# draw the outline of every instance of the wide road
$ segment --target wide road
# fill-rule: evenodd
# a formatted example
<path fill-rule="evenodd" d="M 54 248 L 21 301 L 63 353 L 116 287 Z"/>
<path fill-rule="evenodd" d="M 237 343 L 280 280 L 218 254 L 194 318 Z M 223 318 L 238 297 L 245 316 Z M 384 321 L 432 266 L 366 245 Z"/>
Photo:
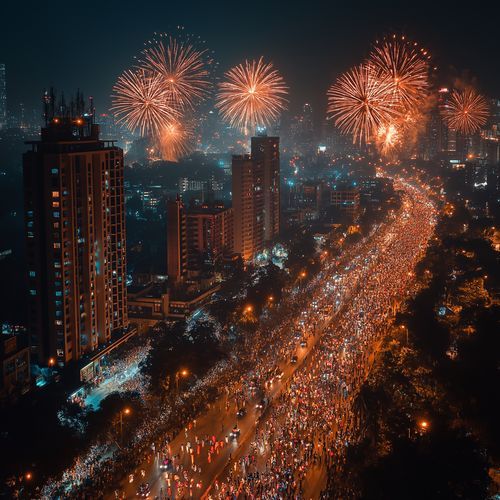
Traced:
<path fill-rule="evenodd" d="M 209 410 L 195 421 L 187 423 L 185 429 L 170 442 L 157 443 L 148 458 L 132 475 L 123 479 L 118 494 L 127 498 L 135 498 L 140 483 L 149 483 L 149 498 L 224 498 L 228 495 L 289 496 L 301 494 L 307 498 L 317 498 L 326 483 L 326 466 L 341 464 L 346 444 L 355 440 L 356 425 L 351 406 L 357 389 L 365 378 L 373 350 L 389 321 L 394 305 L 405 298 L 414 280 L 413 269 L 425 250 L 434 226 L 435 211 L 424 190 L 399 180 L 395 186 L 403 191 L 402 208 L 338 263 L 326 262 L 321 272 L 305 287 L 295 291 L 303 305 L 293 318 L 283 318 L 283 326 L 277 326 L 272 335 L 278 339 L 271 350 L 255 353 L 256 367 L 215 401 Z M 246 414 L 239 419 L 236 414 L 241 407 Z M 160 468 L 166 457 L 169 461 L 167 469 Z M 255 408 L 262 399 L 266 400 L 263 408 Z M 234 428 L 238 429 L 236 438 L 230 436 Z"/>

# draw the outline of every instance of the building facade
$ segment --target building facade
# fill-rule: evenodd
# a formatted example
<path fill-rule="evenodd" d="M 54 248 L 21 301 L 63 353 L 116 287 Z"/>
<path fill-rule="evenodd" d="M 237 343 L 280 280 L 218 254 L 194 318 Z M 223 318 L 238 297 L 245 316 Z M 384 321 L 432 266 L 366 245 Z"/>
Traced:
<path fill-rule="evenodd" d="M 167 200 L 167 272 L 169 280 L 173 282 L 179 282 L 187 275 L 187 244 L 186 221 L 184 204 L 178 195 L 176 200 Z"/>
<path fill-rule="evenodd" d="M 271 241 L 279 235 L 280 227 L 280 167 L 279 144 L 279 137 L 256 136 L 251 138 L 251 155 L 255 170 L 262 173 L 263 179 L 262 187 L 263 193 L 264 241 L 266 243 Z"/>
<path fill-rule="evenodd" d="M 232 195 L 234 230 L 234 252 L 240 255 L 244 261 L 251 261 L 257 253 L 263 250 L 264 246 L 264 203 L 262 163 L 255 163 L 250 155 L 240 155 L 232 157 Z"/>
<path fill-rule="evenodd" d="M 206 204 L 190 209 L 186 212 L 188 268 L 192 271 L 197 271 L 201 270 L 206 266 L 213 266 L 222 259 L 223 255 L 231 253 L 233 246 L 233 208 L 226 208 L 222 203 L 215 203 L 212 205 Z"/>
<path fill-rule="evenodd" d="M 109 342 L 113 335 L 128 328 L 126 285 L 126 248 L 123 179 L 123 151 L 112 142 L 99 140 L 99 128 L 85 112 L 82 100 L 78 99 L 68 107 L 60 106 L 58 114 L 54 112 L 53 101 L 46 111 L 46 125 L 42 130 L 41 141 L 31 142 L 32 150 L 24 154 L 23 161 L 27 260 L 28 264 L 29 316 L 30 344 L 35 361 L 42 365 L 65 365 Z"/>

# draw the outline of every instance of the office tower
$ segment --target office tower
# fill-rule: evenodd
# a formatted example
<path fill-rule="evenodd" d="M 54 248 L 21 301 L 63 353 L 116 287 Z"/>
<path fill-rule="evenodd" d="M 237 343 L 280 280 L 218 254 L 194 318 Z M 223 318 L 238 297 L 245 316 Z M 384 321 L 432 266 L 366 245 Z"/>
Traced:
<path fill-rule="evenodd" d="M 262 172 L 263 178 L 263 205 L 264 227 L 264 243 L 270 242 L 279 235 L 280 223 L 280 168 L 279 145 L 279 137 L 269 137 L 265 136 L 251 137 L 251 157 L 256 171 Z"/>
<path fill-rule="evenodd" d="M 180 282 L 185 276 L 187 272 L 187 246 L 186 223 L 185 208 L 183 203 L 177 195 L 176 200 L 167 200 L 167 272 L 169 279 L 172 283 Z"/>
<path fill-rule="evenodd" d="M 6 127 L 7 123 L 7 104 L 6 83 L 6 69 L 5 64 L 0 64 L 0 130 Z"/>
<path fill-rule="evenodd" d="M 222 259 L 223 255 L 232 252 L 233 242 L 233 208 L 226 208 L 222 203 L 214 203 L 212 207 L 208 204 L 204 204 L 198 207 L 193 207 L 186 211 L 188 267 L 190 271 L 200 271 L 205 266 L 213 266 Z"/>
<path fill-rule="evenodd" d="M 23 156 L 26 237 L 29 287 L 29 325 L 31 346 L 36 362 L 42 365 L 65 365 L 109 342 L 114 334 L 118 334 L 128 327 L 126 285 L 126 249 L 123 182 L 123 151 L 111 141 L 99 140 L 99 127 L 84 107 L 83 98 L 77 94 L 76 100 L 68 105 L 62 100 L 56 109 L 54 94 L 45 95 L 45 125 L 42 129 L 41 140 L 29 143 L 33 148 Z"/>
<path fill-rule="evenodd" d="M 254 162 L 250 155 L 237 155 L 232 157 L 232 194 L 234 229 L 234 252 L 240 254 L 244 261 L 251 261 L 259 251 L 263 251 L 264 235 L 264 223 L 263 162 Z"/>

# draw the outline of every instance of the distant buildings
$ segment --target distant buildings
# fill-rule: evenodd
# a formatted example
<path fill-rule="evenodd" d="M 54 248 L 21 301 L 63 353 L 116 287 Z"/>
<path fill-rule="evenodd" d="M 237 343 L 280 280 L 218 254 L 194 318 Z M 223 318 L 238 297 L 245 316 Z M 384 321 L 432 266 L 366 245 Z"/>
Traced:
<path fill-rule="evenodd" d="M 29 318 L 29 330 L 33 357 L 38 364 L 63 366 L 99 348 L 128 327 L 126 284 L 126 248 L 123 185 L 123 152 L 110 141 L 102 141 L 99 137 L 99 128 L 85 111 L 81 96 L 68 106 L 61 103 L 56 114 L 53 94 L 46 100 L 45 125 L 40 141 L 31 142 L 32 149 L 23 156 L 26 238 L 28 270 Z"/>
<path fill-rule="evenodd" d="M 266 243 L 271 241 L 279 234 L 280 224 L 280 190 L 279 137 L 258 136 L 251 139 L 251 154 L 234 156 L 232 160 L 232 198 L 234 214 L 234 251 L 242 256 L 243 260 L 248 261 L 253 259 L 257 253 L 262 251 Z"/>
<path fill-rule="evenodd" d="M 5 64 L 0 63 L 0 129 L 7 127 L 7 102 L 6 81 L 6 68 Z"/>

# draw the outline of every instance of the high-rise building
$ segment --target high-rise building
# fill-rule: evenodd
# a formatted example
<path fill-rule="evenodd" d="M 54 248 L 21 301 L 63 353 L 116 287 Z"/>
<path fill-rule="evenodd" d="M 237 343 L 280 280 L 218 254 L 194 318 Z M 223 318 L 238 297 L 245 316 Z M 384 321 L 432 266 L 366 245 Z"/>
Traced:
<path fill-rule="evenodd" d="M 233 245 L 233 208 L 226 208 L 222 203 L 214 203 L 212 207 L 208 204 L 204 204 L 198 207 L 191 208 L 186 212 L 187 230 L 187 243 L 188 267 L 190 271 L 200 271 L 205 265 L 212 266 L 222 259 L 223 255 L 231 253 Z"/>
<path fill-rule="evenodd" d="M 112 142 L 99 139 L 99 126 L 93 123 L 93 116 L 84 109 L 83 97 L 77 95 L 76 101 L 67 106 L 62 102 L 56 109 L 53 93 L 45 99 L 45 125 L 42 129 L 41 140 L 28 143 L 33 147 L 23 157 L 26 237 L 28 272 L 29 314 L 30 342 L 35 361 L 42 365 L 65 365 L 109 342 L 115 334 L 122 332 L 128 327 L 126 286 L 126 248 L 123 183 L 123 151 Z"/>
<path fill-rule="evenodd" d="M 262 163 L 255 163 L 250 155 L 235 155 L 232 159 L 232 195 L 234 230 L 234 252 L 240 254 L 244 261 L 248 261 L 253 259 L 255 255 L 263 249 L 264 237 L 264 217 L 263 210 L 264 204 Z"/>
<path fill-rule="evenodd" d="M 270 242 L 279 234 L 280 224 L 280 176 L 279 153 L 279 138 L 264 135 L 251 138 L 251 155 L 237 155 L 232 157 L 232 189 L 234 232 L 234 252 L 240 254 L 245 261 L 252 260 L 256 254 L 263 250 L 266 243 Z"/>
<path fill-rule="evenodd" d="M 6 127 L 7 123 L 7 102 L 6 81 L 6 68 L 5 64 L 0 63 L 0 130 Z"/>
<path fill-rule="evenodd" d="M 279 137 L 256 136 L 251 138 L 251 157 L 258 172 L 262 171 L 263 179 L 263 205 L 264 227 L 264 243 L 269 242 L 279 235 L 280 225 L 280 167 L 279 144 Z"/>
<path fill-rule="evenodd" d="M 179 282 L 184 278 L 187 272 L 187 245 L 186 222 L 185 209 L 184 204 L 178 195 L 176 200 L 167 200 L 167 274 L 171 282 Z"/>

